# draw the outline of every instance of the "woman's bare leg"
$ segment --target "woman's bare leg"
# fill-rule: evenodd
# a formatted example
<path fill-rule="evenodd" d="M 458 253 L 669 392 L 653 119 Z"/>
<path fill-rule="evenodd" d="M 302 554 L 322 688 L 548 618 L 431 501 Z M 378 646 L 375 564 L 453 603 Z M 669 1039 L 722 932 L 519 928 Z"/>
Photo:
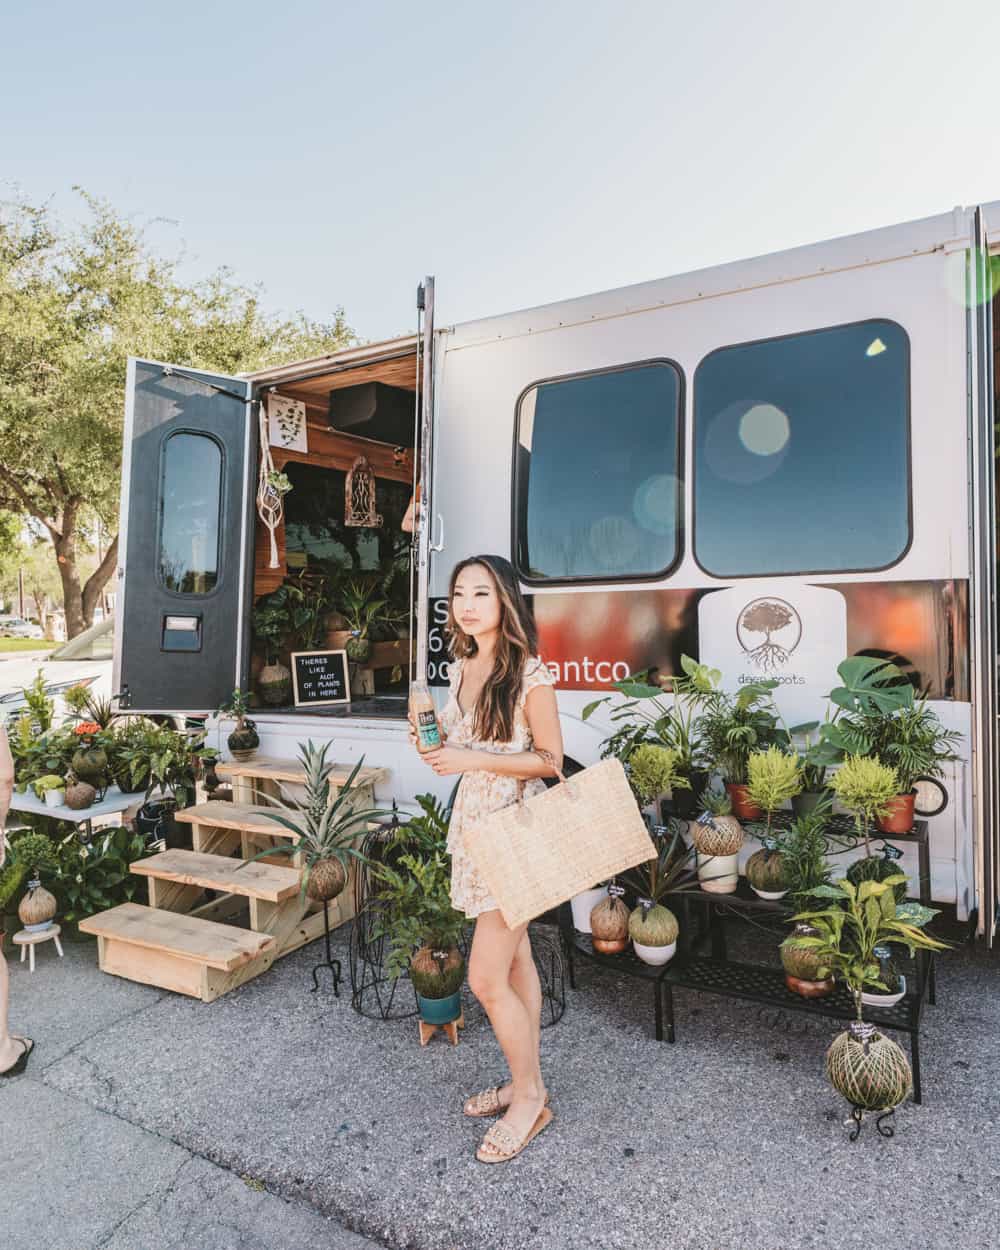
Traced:
<path fill-rule="evenodd" d="M 470 988 L 485 1009 L 511 1071 L 511 1102 L 504 1121 L 517 1136 L 522 1137 L 532 1128 L 544 1103 L 545 1093 L 540 1074 L 539 1041 L 541 994 L 538 990 L 536 1012 L 533 992 L 526 983 L 525 991 L 533 1005 L 527 1007 L 512 983 L 513 966 L 521 944 L 526 941 L 526 925 L 513 930 L 507 927 L 499 911 L 489 911 L 478 916 L 470 959 L 469 980 Z M 522 956 L 521 980 L 528 982 Z M 531 961 L 530 946 L 526 957 Z"/>
<path fill-rule="evenodd" d="M 533 1028 L 533 1047 L 535 1055 L 540 1059 L 540 1039 L 543 998 L 541 985 L 531 949 L 530 939 L 526 930 L 515 952 L 509 975 L 510 985 L 522 1002 L 532 1022 Z M 509 1105 L 511 1096 L 511 1083 L 507 1082 L 500 1089 L 500 1104 L 505 1107 Z M 537 1078 L 544 1091 L 544 1083 L 539 1066 Z"/>
<path fill-rule="evenodd" d="M 5 956 L 0 952 L 0 1073 L 15 1065 L 23 1052 L 22 1043 L 8 1032 L 9 975 Z"/>

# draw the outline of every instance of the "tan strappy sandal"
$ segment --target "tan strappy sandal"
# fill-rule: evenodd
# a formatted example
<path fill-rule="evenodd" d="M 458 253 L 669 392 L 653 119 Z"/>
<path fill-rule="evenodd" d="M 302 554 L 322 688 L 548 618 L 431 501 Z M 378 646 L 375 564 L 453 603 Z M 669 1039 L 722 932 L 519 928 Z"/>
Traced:
<path fill-rule="evenodd" d="M 477 1161 L 489 1164 L 509 1161 L 518 1155 L 553 1119 L 553 1113 L 544 1105 L 534 1124 L 524 1138 L 520 1138 L 502 1122 L 496 1123 L 490 1127 L 476 1153 Z"/>
<path fill-rule="evenodd" d="M 506 1083 L 502 1083 L 479 1092 L 466 1100 L 463 1109 L 463 1113 L 470 1118 L 488 1118 L 496 1116 L 507 1110 L 510 1105 L 500 1102 L 500 1094 Z M 551 1099 L 547 1091 L 543 1105 L 548 1106 Z"/>

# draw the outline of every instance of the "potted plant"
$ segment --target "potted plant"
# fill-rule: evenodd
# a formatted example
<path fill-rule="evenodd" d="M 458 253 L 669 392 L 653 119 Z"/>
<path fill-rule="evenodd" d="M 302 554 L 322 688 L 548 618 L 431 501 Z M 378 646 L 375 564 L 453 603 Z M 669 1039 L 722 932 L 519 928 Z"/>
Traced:
<path fill-rule="evenodd" d="M 395 980 L 408 970 L 416 994 L 420 1018 L 429 1025 L 444 1025 L 459 1019 L 462 1013 L 461 992 L 466 964 L 458 946 L 465 929 L 465 917 L 450 905 L 450 865 L 447 853 L 438 847 L 416 847 L 399 855 L 393 863 L 384 862 L 370 867 L 378 883 L 377 898 L 379 909 L 373 932 L 376 937 L 388 936 L 387 974 Z"/>
<path fill-rule="evenodd" d="M 663 806 L 663 819 L 672 814 L 688 819 L 695 815 L 708 781 L 709 767 L 696 726 L 697 713 L 704 699 L 718 689 L 721 673 L 682 654 L 681 659 L 682 674 L 663 679 L 664 685 L 651 684 L 645 671 L 613 683 L 615 691 L 625 696 L 625 702 L 611 706 L 610 718 L 616 729 L 603 744 L 602 757 L 617 756 L 627 768 L 633 751 L 643 744 L 658 744 L 675 751 L 677 775 L 688 784 L 675 786 Z M 586 705 L 581 718 L 587 720 L 600 706 L 611 701 L 613 696 L 605 696 Z"/>
<path fill-rule="evenodd" d="M 878 827 L 882 832 L 907 833 L 913 826 L 914 814 L 915 784 L 919 778 L 936 778 L 942 775 L 945 764 L 960 759 L 952 747 L 963 737 L 959 731 L 946 729 L 925 700 L 913 700 L 898 711 L 878 718 L 869 728 L 872 753 L 897 771 L 898 793 L 891 801 L 885 814 L 878 818 Z M 912 687 L 907 687 L 912 700 Z"/>
<path fill-rule="evenodd" d="M 99 792 L 105 787 L 108 762 L 108 755 L 103 743 L 101 726 L 95 721 L 84 721 L 75 726 L 73 730 L 79 745 L 72 757 L 71 765 L 75 776 L 92 784 Z"/>
<path fill-rule="evenodd" d="M 355 844 L 363 834 L 368 823 L 389 814 L 380 809 L 361 809 L 356 807 L 355 780 L 363 764 L 363 757 L 354 768 L 343 786 L 331 801 L 330 775 L 334 767 L 326 758 L 330 743 L 317 747 L 310 741 L 299 746 L 299 759 L 305 774 L 303 807 L 295 808 L 277 801 L 277 810 L 263 813 L 269 818 L 297 835 L 297 840 L 266 849 L 245 862 L 278 855 L 302 855 L 302 894 L 318 902 L 330 901 L 338 896 L 347 884 L 349 863 L 365 859 Z"/>
<path fill-rule="evenodd" d="M 67 774 L 65 781 L 65 804 L 72 810 L 84 810 L 92 805 L 95 801 L 97 792 L 94 786 L 76 777 L 71 769 Z"/>
<path fill-rule="evenodd" d="M 143 717 L 126 717 L 115 726 L 112 737 L 110 770 L 114 782 L 122 793 L 144 793 L 149 789 L 151 777 L 151 752 L 157 740 L 156 727 L 153 722 Z"/>
<path fill-rule="evenodd" d="M 827 858 L 828 845 L 825 828 L 833 804 L 828 793 L 821 804 L 796 816 L 782 840 L 782 868 L 788 895 L 795 912 L 805 911 L 813 903 L 813 891 L 830 883 L 831 871 Z M 790 938 L 781 944 L 780 953 L 787 988 L 805 998 L 825 996 L 833 992 L 835 985 L 832 970 L 814 950 L 793 945 L 790 939 L 818 936 L 818 931 L 805 922 L 795 922 Z"/>
<path fill-rule="evenodd" d="M 247 715 L 249 708 L 246 695 L 237 687 L 229 699 L 217 711 L 218 717 L 227 716 L 236 720 L 235 729 L 228 735 L 227 744 L 231 754 L 238 762 L 247 762 L 254 756 L 259 746 L 259 737 L 254 723 Z"/>
<path fill-rule="evenodd" d="M 672 959 L 676 951 L 679 928 L 676 915 L 661 903 L 668 894 L 691 884 L 693 877 L 691 861 L 694 851 L 683 842 L 682 831 L 686 826 L 678 817 L 667 825 L 653 827 L 657 856 L 623 875 L 623 882 L 636 893 L 639 902 L 629 917 L 628 931 L 637 957 L 649 965 L 660 966 Z"/>
<path fill-rule="evenodd" d="M 65 783 L 63 777 L 53 774 L 47 774 L 31 782 L 31 786 L 38 798 L 44 802 L 46 806 L 54 808 L 62 805 L 65 797 Z"/>
<path fill-rule="evenodd" d="M 51 926 L 57 907 L 56 899 L 41 883 L 41 875 L 56 872 L 57 862 L 54 848 L 49 838 L 43 834 L 28 832 L 19 836 L 12 846 L 13 853 L 19 863 L 27 870 L 28 888 L 18 907 L 18 917 L 27 932 L 43 931 Z"/>
<path fill-rule="evenodd" d="M 750 754 L 773 744 L 788 746 L 788 734 L 780 725 L 771 694 L 779 683 L 772 679 L 746 684 L 734 695 L 717 690 L 704 697 L 705 710 L 696 722 L 708 754 L 720 772 L 731 799 L 734 815 L 743 820 L 759 819 L 762 810 L 749 798 L 747 765 Z"/>
<path fill-rule="evenodd" d="M 843 751 L 834 745 L 826 735 L 829 721 L 821 723 L 817 721 L 793 726 L 789 732 L 793 744 L 800 738 L 801 745 L 795 744 L 802 787 L 798 793 L 791 796 L 792 811 L 797 815 L 803 814 L 822 804 L 827 794 L 825 787 L 828 769 L 840 763 L 844 757 Z"/>
<path fill-rule="evenodd" d="M 625 950 L 629 939 L 630 911 L 623 901 L 624 889 L 613 882 L 608 888 L 607 896 L 600 901 L 593 909 L 590 917 L 591 938 L 593 950 L 603 954 L 616 954 Z"/>
<path fill-rule="evenodd" d="M 733 814 L 732 802 L 728 794 L 717 791 L 709 791 L 704 795 L 705 811 L 691 826 L 691 835 L 697 854 L 697 874 L 703 890 L 715 893 L 732 893 L 738 888 L 738 854 L 743 842 L 743 829 L 739 821 Z"/>
<path fill-rule="evenodd" d="M 873 856 L 870 837 L 872 823 L 887 810 L 899 789 L 896 771 L 876 758 L 856 755 L 849 756 L 828 782 L 830 788 L 841 802 L 854 816 L 859 837 L 864 838 L 865 856 L 848 869 L 848 879 L 856 884 L 865 879 L 883 880 L 899 876 L 898 870 L 891 861 L 892 856 Z M 906 893 L 906 880 L 904 876 L 900 885 L 901 897 Z"/>
<path fill-rule="evenodd" d="M 784 882 L 783 859 L 777 840 L 772 835 L 771 829 L 774 813 L 785 803 L 801 791 L 802 783 L 799 759 L 772 745 L 767 750 L 752 753 L 748 759 L 748 794 L 751 801 L 766 814 L 766 824 L 761 849 L 753 854 L 747 862 L 745 872 L 751 888 L 762 898 L 774 900 L 783 897 L 787 890 Z"/>
<path fill-rule="evenodd" d="M 257 680 L 257 689 L 263 702 L 271 706 L 278 706 L 289 701 L 292 689 L 291 672 L 278 658 L 278 654 L 285 640 L 289 627 L 287 604 L 289 592 L 285 584 L 267 597 L 253 610 L 252 623 L 254 638 L 262 644 L 264 651 L 264 663 Z"/>
<path fill-rule="evenodd" d="M 675 749 L 652 743 L 643 743 L 635 748 L 629 755 L 626 769 L 632 789 L 640 806 L 646 812 L 648 823 L 656 823 L 657 808 L 656 803 L 662 794 L 670 795 L 674 789 L 686 789 L 690 787 L 689 781 L 678 773 L 678 755 Z"/>
<path fill-rule="evenodd" d="M 799 945 L 817 950 L 848 986 L 857 1004 L 857 1020 L 831 1044 L 826 1057 L 826 1072 L 832 1084 L 853 1106 L 862 1110 L 889 1111 L 903 1101 L 913 1085 L 907 1057 L 896 1044 L 862 1019 L 863 994 L 867 987 L 887 993 L 888 987 L 880 978 L 881 966 L 874 949 L 894 943 L 905 946 L 912 957 L 918 949 L 937 951 L 947 946 L 922 932 L 922 926 L 937 913 L 918 904 L 909 904 L 901 916 L 897 912 L 893 889 L 898 881 L 891 877 L 883 881 L 866 880 L 856 887 L 846 879 L 814 891 L 814 895 L 829 900 L 828 907 L 799 914 L 794 919 L 808 922 L 817 932 L 817 936 L 798 939 Z"/>
<path fill-rule="evenodd" d="M 378 620 L 386 604 L 385 598 L 375 598 L 375 589 L 359 581 L 346 581 L 342 588 L 339 609 L 346 621 L 351 636 L 347 641 L 345 647 L 349 660 L 363 665 L 371 657 L 372 641 L 369 631 Z"/>

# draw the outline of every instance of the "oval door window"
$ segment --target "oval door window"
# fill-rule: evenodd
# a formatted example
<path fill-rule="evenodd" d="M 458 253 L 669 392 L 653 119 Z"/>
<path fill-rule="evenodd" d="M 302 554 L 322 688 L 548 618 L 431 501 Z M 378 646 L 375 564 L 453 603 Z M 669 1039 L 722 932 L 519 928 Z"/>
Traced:
<path fill-rule="evenodd" d="M 222 449 L 215 440 L 202 434 L 178 433 L 169 437 L 164 445 L 160 500 L 158 567 L 160 580 L 166 589 L 175 593 L 201 595 L 210 593 L 217 585 L 220 560 L 220 518 L 222 487 Z"/>

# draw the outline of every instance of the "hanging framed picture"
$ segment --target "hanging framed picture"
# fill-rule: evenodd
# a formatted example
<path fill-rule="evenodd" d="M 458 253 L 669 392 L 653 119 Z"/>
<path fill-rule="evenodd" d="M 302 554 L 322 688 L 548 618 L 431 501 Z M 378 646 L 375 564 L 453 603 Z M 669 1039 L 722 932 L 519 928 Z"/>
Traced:
<path fill-rule="evenodd" d="M 268 421 L 268 441 L 271 446 L 279 447 L 285 450 L 308 453 L 306 407 L 304 402 L 274 393 L 269 393 L 266 398 Z"/>

